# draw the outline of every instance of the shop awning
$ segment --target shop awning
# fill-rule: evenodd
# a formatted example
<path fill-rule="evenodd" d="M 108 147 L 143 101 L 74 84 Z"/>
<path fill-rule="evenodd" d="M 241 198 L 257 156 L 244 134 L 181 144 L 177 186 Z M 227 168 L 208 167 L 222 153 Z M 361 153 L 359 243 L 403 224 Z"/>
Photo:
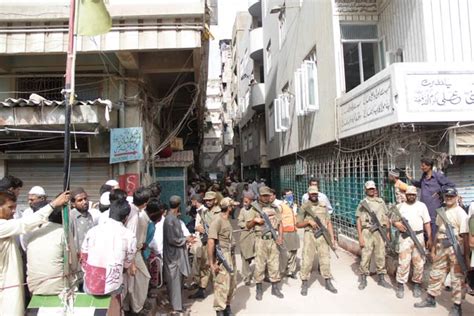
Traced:
<path fill-rule="evenodd" d="M 186 151 L 181 151 L 173 152 L 171 156 L 168 158 L 159 158 L 161 159 L 155 161 L 155 166 L 158 167 L 187 167 L 193 164 L 194 162 L 194 154 L 192 150 L 184 150 Z"/>
<path fill-rule="evenodd" d="M 48 100 L 36 94 L 32 94 L 29 99 L 18 98 L 20 99 L 9 98 L 0 103 L 0 127 L 32 128 L 37 129 L 41 126 L 46 129 L 55 129 L 64 126 L 65 116 L 64 109 L 65 101 Z M 72 109 L 72 113 L 71 122 L 77 127 L 88 131 L 93 130 L 100 126 L 109 127 L 110 115 L 113 105 L 110 100 L 103 100 L 99 98 L 95 100 L 76 101 Z"/>

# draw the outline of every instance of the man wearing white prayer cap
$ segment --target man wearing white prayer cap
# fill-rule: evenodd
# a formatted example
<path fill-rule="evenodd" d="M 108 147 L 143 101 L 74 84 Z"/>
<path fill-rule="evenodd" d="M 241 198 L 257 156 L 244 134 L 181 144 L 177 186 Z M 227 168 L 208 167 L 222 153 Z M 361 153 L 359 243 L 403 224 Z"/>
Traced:
<path fill-rule="evenodd" d="M 34 212 L 31 206 L 42 201 L 46 201 L 47 197 L 46 193 L 43 187 L 39 186 L 33 186 L 28 193 L 28 201 L 29 207 L 26 209 L 22 211 L 18 212 L 15 213 L 15 218 L 18 218 L 27 217 L 33 214 Z M 21 234 L 18 239 L 23 250 L 26 250 L 26 246 L 24 241 L 25 239 L 25 235 Z"/>
<path fill-rule="evenodd" d="M 46 200 L 47 197 L 46 194 L 45 190 L 40 186 L 35 186 L 31 188 L 28 194 L 28 203 L 30 207 L 35 203 L 41 201 Z"/>
<path fill-rule="evenodd" d="M 121 188 L 119 186 L 119 182 L 113 179 L 109 180 L 104 184 L 111 186 L 114 190 L 115 189 Z"/>

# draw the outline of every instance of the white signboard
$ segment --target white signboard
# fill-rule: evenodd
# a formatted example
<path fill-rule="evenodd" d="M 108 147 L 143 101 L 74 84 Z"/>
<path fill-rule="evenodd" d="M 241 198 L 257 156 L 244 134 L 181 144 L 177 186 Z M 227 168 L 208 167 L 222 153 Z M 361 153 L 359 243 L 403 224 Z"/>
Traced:
<path fill-rule="evenodd" d="M 386 80 L 353 98 L 349 101 L 340 105 L 339 111 L 340 115 L 339 123 L 340 131 L 345 132 L 368 124 L 372 122 L 393 114 L 394 110 L 391 100 L 391 83 L 390 79 L 386 79 Z M 365 130 L 369 130 L 372 128 L 368 128 Z"/>
<path fill-rule="evenodd" d="M 410 74 L 406 76 L 407 112 L 465 112 L 474 110 L 474 74 L 465 74 L 453 73 L 451 74 Z"/>

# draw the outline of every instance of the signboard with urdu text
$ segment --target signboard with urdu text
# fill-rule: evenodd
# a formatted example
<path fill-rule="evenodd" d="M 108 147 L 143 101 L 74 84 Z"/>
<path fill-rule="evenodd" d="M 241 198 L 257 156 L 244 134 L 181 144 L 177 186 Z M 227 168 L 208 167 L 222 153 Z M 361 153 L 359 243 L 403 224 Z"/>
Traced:
<path fill-rule="evenodd" d="M 121 128 L 111 129 L 110 144 L 110 164 L 131 161 L 141 160 L 144 158 L 143 151 L 143 127 L 132 127 L 130 128 Z"/>

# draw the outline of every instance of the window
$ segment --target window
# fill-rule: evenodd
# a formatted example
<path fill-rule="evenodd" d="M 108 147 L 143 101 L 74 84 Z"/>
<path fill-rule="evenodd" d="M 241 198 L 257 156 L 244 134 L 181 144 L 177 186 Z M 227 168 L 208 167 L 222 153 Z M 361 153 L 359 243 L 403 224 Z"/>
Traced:
<path fill-rule="evenodd" d="M 269 41 L 266 48 L 266 55 L 267 69 L 267 73 L 269 72 L 272 66 L 271 53 L 271 40 L 269 40 Z"/>
<path fill-rule="evenodd" d="M 341 24 L 341 36 L 344 62 L 345 84 L 345 88 L 346 92 L 351 90 L 377 73 L 383 68 L 383 60 L 381 54 L 380 44 L 377 35 L 377 25 L 347 24 Z"/>
<path fill-rule="evenodd" d="M 252 150 L 254 146 L 253 141 L 253 136 L 251 132 L 248 136 L 248 150 Z"/>
<path fill-rule="evenodd" d="M 286 7 L 284 2 L 282 6 L 281 5 L 281 10 L 278 17 L 279 23 L 278 21 L 279 29 L 279 47 L 281 50 L 282 44 L 285 40 L 287 32 L 286 13 Z"/>
<path fill-rule="evenodd" d="M 64 97 L 61 92 L 65 84 L 63 75 L 57 77 L 24 77 L 16 79 L 16 91 L 20 92 L 16 94 L 16 98 L 21 98 L 28 99 L 33 92 L 49 100 L 62 101 Z M 102 96 L 102 82 L 101 78 L 91 77 L 78 77 L 76 80 L 76 86 L 75 91 L 78 100 L 94 100 Z"/>
<path fill-rule="evenodd" d="M 247 111 L 250 101 L 250 89 L 248 90 L 247 91 L 245 95 L 245 108 L 244 112 Z"/>
<path fill-rule="evenodd" d="M 316 50 L 314 47 L 303 62 L 301 68 L 297 69 L 294 75 L 295 103 L 296 113 L 299 117 L 319 110 L 319 94 L 318 75 L 316 59 Z"/>
<path fill-rule="evenodd" d="M 274 107 L 274 103 L 272 103 L 269 107 L 269 118 L 268 123 L 269 121 L 268 128 L 269 128 L 268 135 L 270 141 L 272 141 L 275 135 L 275 120 Z"/>
<path fill-rule="evenodd" d="M 247 144 L 247 136 L 244 136 L 243 145 L 243 152 L 247 152 L 248 149 Z"/>
<path fill-rule="evenodd" d="M 274 100 L 274 118 L 275 132 L 284 132 L 288 130 L 290 126 L 290 117 L 289 113 L 290 101 L 290 96 L 287 92 L 278 96 L 278 98 Z"/>

